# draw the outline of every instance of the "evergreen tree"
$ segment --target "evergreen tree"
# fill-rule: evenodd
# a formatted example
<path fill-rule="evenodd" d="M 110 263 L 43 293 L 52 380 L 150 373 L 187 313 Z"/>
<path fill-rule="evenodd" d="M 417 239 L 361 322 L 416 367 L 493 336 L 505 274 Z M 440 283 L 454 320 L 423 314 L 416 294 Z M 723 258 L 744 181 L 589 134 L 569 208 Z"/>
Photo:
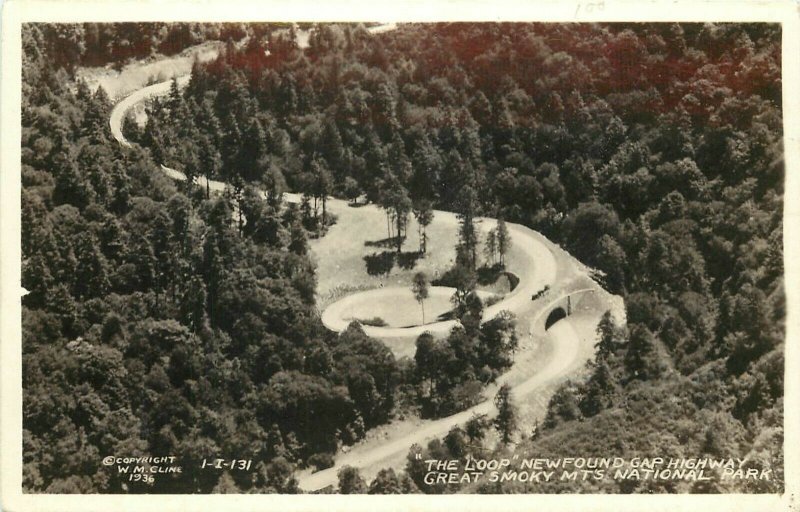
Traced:
<path fill-rule="evenodd" d="M 191 280 L 187 285 L 180 306 L 182 319 L 184 323 L 192 327 L 193 332 L 199 332 L 204 327 L 206 319 L 206 304 L 207 298 L 204 284 L 200 278 L 195 276 Z"/>
<path fill-rule="evenodd" d="M 106 92 L 102 86 L 99 86 L 92 97 L 87 103 L 87 107 L 84 114 L 82 126 L 82 134 L 88 137 L 93 143 L 98 144 L 107 143 L 108 123 L 108 118 L 111 108 L 111 103 Z"/>
<path fill-rule="evenodd" d="M 136 281 L 127 284 L 128 291 L 138 290 L 141 291 L 150 290 L 156 283 L 156 273 L 157 261 L 152 246 L 149 241 L 145 236 L 140 234 L 134 237 L 132 244 L 131 250 L 128 254 L 126 259 L 132 264 L 135 271 Z"/>
<path fill-rule="evenodd" d="M 299 220 L 296 220 L 291 223 L 289 230 L 290 240 L 288 247 L 289 250 L 294 253 L 301 256 L 307 254 L 308 246 L 306 234 Z"/>
<path fill-rule="evenodd" d="M 495 239 L 496 241 L 497 253 L 498 251 L 501 266 L 505 266 L 505 257 L 512 244 L 512 241 L 510 236 L 504 219 L 500 217 L 497 222 Z"/>
<path fill-rule="evenodd" d="M 388 172 L 384 185 L 385 189 L 381 195 L 381 205 L 393 221 L 396 227 L 395 240 L 397 252 L 401 254 L 402 246 L 406 236 L 405 231 L 408 221 L 408 216 L 412 209 L 412 203 L 405 188 L 394 174 Z"/>
<path fill-rule="evenodd" d="M 493 266 L 495 263 L 497 251 L 497 230 L 492 228 L 487 234 L 484 250 L 488 262 L 489 260 Z"/>
<path fill-rule="evenodd" d="M 662 372 L 661 366 L 658 355 L 656 351 L 654 335 L 645 326 L 634 324 L 631 328 L 626 352 L 624 362 L 627 373 L 630 379 L 649 380 L 659 377 Z"/>
<path fill-rule="evenodd" d="M 490 425 L 490 423 L 485 414 L 475 414 L 474 412 L 472 416 L 465 426 L 465 432 L 468 437 L 471 444 L 478 443 L 480 446 L 486 435 L 486 431 Z"/>
<path fill-rule="evenodd" d="M 517 428 L 518 414 L 516 407 L 512 402 L 511 389 L 508 384 L 503 384 L 498 391 L 494 399 L 494 403 L 498 411 L 498 413 L 493 422 L 495 427 L 500 435 L 502 443 L 506 445 L 510 443 Z"/>
<path fill-rule="evenodd" d="M 481 343 L 484 353 L 482 358 L 492 369 L 503 369 L 512 365 L 512 357 L 518 346 L 519 342 L 516 329 L 516 317 L 511 311 L 503 310 L 494 318 L 486 322 L 481 328 Z"/>
<path fill-rule="evenodd" d="M 367 487 L 357 468 L 346 466 L 341 469 L 337 472 L 338 480 L 339 494 L 365 494 L 367 491 Z"/>
<path fill-rule="evenodd" d="M 333 181 L 332 176 L 325 161 L 321 158 L 312 160 L 310 173 L 312 174 L 313 186 L 313 193 L 315 200 L 319 199 L 322 206 L 322 217 L 321 226 L 324 231 L 328 223 L 327 210 L 327 197 L 332 193 Z"/>
<path fill-rule="evenodd" d="M 279 208 L 281 204 L 284 192 L 286 192 L 288 187 L 282 171 L 277 165 L 271 164 L 263 178 L 266 194 L 268 204 L 274 208 Z"/>
<path fill-rule="evenodd" d="M 155 163 L 163 165 L 167 164 L 167 155 L 164 138 L 162 131 L 160 122 L 157 115 L 151 109 L 148 114 L 147 121 L 144 128 L 142 136 L 142 142 L 148 149 Z"/>
<path fill-rule="evenodd" d="M 259 166 L 258 163 L 267 155 L 266 136 L 263 126 L 257 118 L 253 118 L 250 122 L 242 135 L 241 141 L 238 150 L 236 167 L 244 180 L 249 182 L 262 180 L 263 176 L 258 173 Z"/>
<path fill-rule="evenodd" d="M 77 167 L 67 156 L 60 162 L 60 166 L 57 171 L 55 188 L 53 192 L 53 199 L 56 204 L 70 204 L 81 210 L 87 207 L 94 199 L 94 192 L 82 173 Z"/>
<path fill-rule="evenodd" d="M 577 420 L 582 417 L 578 399 L 572 384 L 568 382 L 558 388 L 551 398 L 548 404 L 548 412 L 543 424 L 544 428 L 548 429 L 552 429 L 557 426 L 560 422 Z"/>
<path fill-rule="evenodd" d="M 479 242 L 479 237 L 475 224 L 475 220 L 478 204 L 477 192 L 469 185 L 465 185 L 461 190 L 459 194 L 458 205 L 459 203 L 458 215 L 460 223 L 459 230 L 459 249 L 465 257 L 465 262 L 470 270 L 474 271 L 477 266 L 477 249 Z"/>
<path fill-rule="evenodd" d="M 345 197 L 354 205 L 357 204 L 358 199 L 362 193 L 361 188 L 357 180 L 349 176 L 347 176 L 344 181 L 343 189 Z"/>
<path fill-rule="evenodd" d="M 466 309 L 467 298 L 475 289 L 477 285 L 477 277 L 475 272 L 471 269 L 457 256 L 456 265 L 449 271 L 449 275 L 455 290 L 451 300 L 457 311 L 462 312 Z"/>
<path fill-rule="evenodd" d="M 436 356 L 436 341 L 430 333 L 426 332 L 417 337 L 415 348 L 416 348 L 414 358 L 416 375 L 420 382 L 428 381 L 428 395 L 432 394 L 438 371 Z"/>
<path fill-rule="evenodd" d="M 459 459 L 467 455 L 468 451 L 468 445 L 466 432 L 459 426 L 455 424 L 448 432 L 444 439 L 444 443 L 451 455 Z"/>
<path fill-rule="evenodd" d="M 77 239 L 76 252 L 77 263 L 75 279 L 75 297 L 86 299 L 90 298 L 103 297 L 109 287 L 108 274 L 108 266 L 105 258 L 99 248 L 99 244 L 95 236 L 91 233 L 85 233 Z"/>
<path fill-rule="evenodd" d="M 199 146 L 198 157 L 198 171 L 204 178 L 206 200 L 210 198 L 210 181 L 216 178 L 222 170 L 222 157 L 216 145 L 210 137 L 207 136 L 202 138 Z"/>
<path fill-rule="evenodd" d="M 29 293 L 23 297 L 23 304 L 28 307 L 35 308 L 40 308 L 44 307 L 49 296 L 51 289 L 54 284 L 54 280 L 50 272 L 46 261 L 42 255 L 37 253 L 24 264 L 22 270 L 22 285 Z"/>
<path fill-rule="evenodd" d="M 393 469 L 389 468 L 380 470 L 369 486 L 368 494 L 404 494 L 405 492 L 400 480 Z"/>
<path fill-rule="evenodd" d="M 484 308 L 483 302 L 475 291 L 471 291 L 466 297 L 462 308 L 457 311 L 459 320 L 462 325 L 469 336 L 473 339 L 478 334 L 483 314 Z"/>
<path fill-rule="evenodd" d="M 414 202 L 413 213 L 416 219 L 418 226 L 419 250 L 422 254 L 426 254 L 427 250 L 427 235 L 426 230 L 433 220 L 434 215 L 432 201 L 423 198 Z"/>
<path fill-rule="evenodd" d="M 585 386 L 585 390 L 582 398 L 580 402 L 580 409 L 585 417 L 591 417 L 608 408 L 613 404 L 613 398 L 615 391 L 614 379 L 608 364 L 604 361 L 600 361 L 594 365 L 593 373 Z"/>
<path fill-rule="evenodd" d="M 623 333 L 616 325 L 610 311 L 606 311 L 601 318 L 596 330 L 599 339 L 595 345 L 597 362 L 606 361 L 612 358 L 622 346 L 624 342 Z"/>

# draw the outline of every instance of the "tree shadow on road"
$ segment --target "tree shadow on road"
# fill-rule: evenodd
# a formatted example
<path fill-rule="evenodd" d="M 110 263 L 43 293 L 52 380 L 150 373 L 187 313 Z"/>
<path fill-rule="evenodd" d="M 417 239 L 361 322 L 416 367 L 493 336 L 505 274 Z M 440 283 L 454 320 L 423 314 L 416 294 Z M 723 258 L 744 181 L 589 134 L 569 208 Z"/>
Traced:
<path fill-rule="evenodd" d="M 397 247 L 398 237 L 390 237 L 382 239 L 373 241 L 365 241 L 364 244 L 367 247 L 387 247 L 385 248 L 393 247 Z"/>
<path fill-rule="evenodd" d="M 400 267 L 405 270 L 410 270 L 415 268 L 418 259 L 422 257 L 422 253 L 418 251 L 401 252 L 397 258 L 397 262 Z"/>
<path fill-rule="evenodd" d="M 483 265 L 476 270 L 478 284 L 483 285 L 490 285 L 495 283 L 503 273 L 505 267 L 498 263 L 491 266 Z"/>
<path fill-rule="evenodd" d="M 384 251 L 382 252 L 364 256 L 363 258 L 366 264 L 367 272 L 370 276 L 387 275 L 389 274 L 394 266 L 396 255 L 396 251 Z"/>
<path fill-rule="evenodd" d="M 390 250 L 363 256 L 367 269 L 367 273 L 371 276 L 385 275 L 389 274 L 396 264 L 404 270 L 410 270 L 415 268 L 417 261 L 422 257 L 422 253 L 418 251 L 403 252 L 399 253 Z"/>

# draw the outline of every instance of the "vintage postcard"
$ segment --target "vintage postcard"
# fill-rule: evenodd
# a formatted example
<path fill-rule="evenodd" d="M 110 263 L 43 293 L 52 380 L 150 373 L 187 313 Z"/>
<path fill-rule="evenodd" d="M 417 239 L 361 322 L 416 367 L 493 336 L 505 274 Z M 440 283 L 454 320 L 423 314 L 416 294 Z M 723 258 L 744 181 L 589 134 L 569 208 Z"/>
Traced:
<path fill-rule="evenodd" d="M 551 4 L 468 2 L 351 3 L 19 2 L 4 5 L 2 40 L 2 507 L 8 510 L 389 509 L 797 510 L 797 380 L 797 206 L 798 100 L 798 10 L 794 3 L 560 2 Z"/>

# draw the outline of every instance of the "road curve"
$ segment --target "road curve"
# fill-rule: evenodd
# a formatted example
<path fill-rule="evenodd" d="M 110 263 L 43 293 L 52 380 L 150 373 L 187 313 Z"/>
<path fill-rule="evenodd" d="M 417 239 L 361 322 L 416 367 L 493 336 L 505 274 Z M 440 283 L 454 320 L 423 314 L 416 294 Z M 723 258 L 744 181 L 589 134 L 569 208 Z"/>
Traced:
<path fill-rule="evenodd" d="M 521 279 L 515 289 L 506 295 L 503 300 L 484 309 L 482 321 L 486 321 L 495 317 L 504 309 L 519 315 L 530 306 L 530 297 L 548 285 L 553 287 L 556 274 L 556 262 L 552 250 L 540 241 L 531 229 L 517 224 L 507 223 L 513 247 L 524 252 L 527 256 L 521 268 L 508 268 Z M 113 107 L 109 122 L 113 136 L 121 144 L 127 147 L 131 145 L 122 132 L 121 125 L 126 113 L 138 103 L 151 98 L 168 94 L 171 86 L 171 81 L 166 81 L 137 90 Z M 439 336 L 448 333 L 456 323 L 451 320 L 404 328 L 363 326 L 365 333 L 371 336 L 386 339 L 415 337 L 426 331 Z M 344 330 L 349 322 L 344 322 L 338 312 L 345 308 L 353 296 L 347 296 L 331 305 L 323 312 L 322 319 L 324 325 L 337 332 Z M 196 176 L 196 182 L 200 187 L 219 192 L 225 190 L 225 183 Z M 435 210 L 434 215 L 438 222 L 446 222 L 457 226 L 458 222 L 457 216 L 451 212 Z M 184 181 L 187 177 L 181 172 L 162 165 L 162 171 L 174 180 Z M 482 217 L 477 219 L 482 231 L 486 232 L 496 226 L 496 219 Z M 332 212 L 350 207 L 345 200 L 329 199 L 328 203 Z M 284 199 L 290 202 L 300 202 L 300 197 L 295 194 L 285 194 Z M 184 76 L 177 79 L 179 88 L 188 84 L 189 76 Z"/>
<path fill-rule="evenodd" d="M 309 491 L 318 490 L 336 483 L 338 470 L 345 465 L 361 468 L 374 467 L 381 464 L 392 465 L 403 459 L 412 444 L 424 444 L 427 440 L 444 435 L 452 426 L 465 423 L 473 414 L 493 414 L 496 408 L 490 399 L 463 412 L 444 418 L 428 422 L 410 434 L 378 444 L 355 446 L 350 452 L 337 456 L 335 466 L 317 473 L 303 472 L 298 475 L 301 489 Z M 524 226 L 507 223 L 514 246 L 529 255 L 522 267 L 510 269 L 522 278 L 517 287 L 500 302 L 484 310 L 484 320 L 492 318 L 504 309 L 519 313 L 532 307 L 531 296 L 547 285 L 554 286 L 557 268 L 553 251 L 538 239 L 534 231 Z M 579 359 L 580 339 L 567 318 L 555 324 L 547 332 L 546 336 L 554 349 L 541 369 L 529 378 L 513 387 L 512 392 L 519 399 L 573 372 L 585 362 Z M 122 121 L 129 110 L 142 101 L 169 93 L 171 80 L 140 89 L 117 103 L 112 110 L 109 121 L 113 136 L 122 145 L 130 147 L 121 130 Z M 391 329 L 364 326 L 368 335 L 384 338 L 413 336 L 425 331 L 446 332 L 455 324 L 451 320 L 412 328 Z M 564 293 L 544 304 L 535 304 L 538 311 L 531 323 L 531 329 L 550 307 L 568 294 Z M 197 178 L 197 183 L 214 191 L 223 191 L 226 185 L 222 182 L 201 178 Z M 175 180 L 185 180 L 186 176 L 176 170 L 162 166 L 163 172 Z M 456 216 L 451 212 L 436 211 L 436 218 L 457 222 Z M 348 207 L 345 201 L 330 199 L 331 210 Z M 484 218 L 481 222 L 482 229 L 487 230 L 497 225 L 495 220 Z M 285 200 L 292 202 L 300 201 L 296 194 L 285 194 Z M 188 84 L 189 76 L 177 77 L 178 86 Z M 341 330 L 342 325 L 329 325 L 336 330 Z M 590 290 L 582 289 L 569 293 L 577 293 Z"/>
<path fill-rule="evenodd" d="M 459 413 L 437 420 L 430 421 L 410 434 L 375 446 L 366 451 L 355 449 L 347 453 L 338 455 L 333 467 L 314 473 L 307 471 L 298 474 L 299 487 L 306 491 L 317 491 L 336 484 L 338 480 L 337 472 L 344 466 L 360 468 L 376 467 L 382 464 L 389 466 L 404 458 L 413 444 L 424 445 L 426 441 L 445 435 L 453 426 L 465 424 L 474 414 L 492 416 L 497 412 L 493 401 L 488 400 Z M 518 399 L 539 389 L 570 373 L 583 365 L 584 361 L 579 358 L 580 339 L 568 320 L 563 320 L 553 325 L 548 332 L 554 347 L 546 365 L 538 372 L 512 389 L 515 398 Z"/>
<path fill-rule="evenodd" d="M 151 98 L 168 94 L 170 89 L 172 80 L 168 80 L 156 84 L 144 87 L 132 93 L 116 104 L 113 109 L 110 116 L 109 122 L 113 137 L 121 144 L 127 147 L 131 146 L 130 142 L 123 135 L 121 129 L 122 121 L 129 110 L 137 104 Z M 374 35 L 396 30 L 398 27 L 396 23 L 383 23 L 367 28 L 367 32 Z M 189 74 L 175 77 L 179 87 L 184 87 L 188 82 L 190 78 Z M 308 44 L 304 44 L 299 47 L 304 48 Z"/>
<path fill-rule="evenodd" d="M 347 328 L 353 320 L 363 319 L 366 317 L 353 317 L 352 306 L 358 306 L 361 302 L 373 300 L 384 301 L 392 299 L 402 295 L 412 296 L 412 290 L 407 287 L 387 287 L 374 289 L 349 295 L 330 305 L 323 311 L 321 318 L 324 325 L 333 331 L 340 332 Z M 438 333 L 443 332 L 448 332 L 458 323 L 455 319 L 450 321 L 431 322 L 421 325 L 410 327 L 384 327 L 378 328 L 367 325 L 362 325 L 363 332 L 374 337 L 379 337 L 385 332 L 396 331 L 396 336 L 418 336 L 424 332 Z M 456 291 L 455 288 L 439 286 L 429 287 L 429 299 L 434 297 L 448 301 Z M 494 295 L 493 293 L 484 291 L 477 291 L 478 296 L 484 300 Z M 396 306 L 396 302 L 392 304 Z"/>
<path fill-rule="evenodd" d="M 154 97 L 168 95 L 171 87 L 172 80 L 162 82 L 148 86 L 133 92 L 115 105 L 112 110 L 109 119 L 109 124 L 113 137 L 121 144 L 127 147 L 131 147 L 130 143 L 124 136 L 122 132 L 122 122 L 127 112 L 137 104 Z M 190 76 L 186 75 L 175 78 L 179 87 L 183 87 L 189 82 Z"/>
<path fill-rule="evenodd" d="M 555 257 L 550 249 L 533 235 L 533 231 L 521 225 L 506 223 L 515 249 L 525 254 L 525 258 L 519 267 L 509 267 L 510 271 L 516 274 L 520 280 L 516 287 L 499 302 L 485 309 L 482 318 L 484 322 L 496 317 L 502 310 L 510 311 L 518 316 L 531 307 L 531 297 L 547 285 L 553 287 L 557 271 Z M 437 335 L 446 335 L 457 322 L 450 320 L 403 328 L 363 326 L 365 333 L 371 336 L 384 339 L 416 337 L 425 332 Z M 327 307 L 322 315 L 323 324 L 330 329 L 339 332 L 345 329 L 349 322 L 342 314 L 353 301 L 360 300 L 363 293 L 376 293 L 373 291 L 353 294 L 345 297 Z M 453 213 L 435 210 L 434 215 L 438 222 L 450 222 L 457 225 L 458 220 Z M 495 219 L 481 218 L 481 230 L 487 231 L 497 225 Z"/>

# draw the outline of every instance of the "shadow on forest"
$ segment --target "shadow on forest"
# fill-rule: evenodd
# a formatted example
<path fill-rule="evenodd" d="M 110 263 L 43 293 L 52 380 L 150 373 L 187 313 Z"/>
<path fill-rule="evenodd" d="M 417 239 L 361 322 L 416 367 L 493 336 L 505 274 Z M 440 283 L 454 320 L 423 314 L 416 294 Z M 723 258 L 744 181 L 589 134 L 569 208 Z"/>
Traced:
<path fill-rule="evenodd" d="M 401 252 L 399 254 L 395 251 L 383 251 L 379 253 L 373 253 L 363 257 L 367 268 L 367 273 L 371 276 L 385 275 L 389 274 L 394 267 L 395 263 L 404 270 L 410 270 L 415 268 L 418 259 L 422 257 L 422 253 L 418 251 Z"/>

